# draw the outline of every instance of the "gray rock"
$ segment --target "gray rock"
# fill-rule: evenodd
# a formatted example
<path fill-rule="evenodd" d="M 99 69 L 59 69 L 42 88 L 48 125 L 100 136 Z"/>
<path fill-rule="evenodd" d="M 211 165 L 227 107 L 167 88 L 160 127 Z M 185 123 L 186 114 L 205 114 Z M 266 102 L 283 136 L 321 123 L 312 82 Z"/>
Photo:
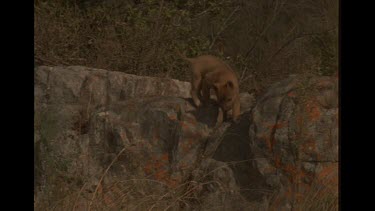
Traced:
<path fill-rule="evenodd" d="M 291 188 L 300 185 L 299 191 L 317 181 L 324 185 L 327 177 L 333 174 L 328 181 L 332 184 L 338 179 L 335 173 L 338 163 L 337 80 L 329 77 L 312 77 L 306 80 L 296 75 L 273 85 L 256 101 L 254 95 L 247 93 L 241 93 L 241 115 L 239 123 L 225 122 L 219 127 L 214 127 L 218 110 L 215 105 L 206 105 L 198 109 L 193 106 L 190 97 L 190 83 L 169 79 L 137 76 L 128 74 L 78 66 L 66 67 L 35 67 L 35 136 L 34 140 L 35 152 L 35 181 L 37 193 L 52 201 L 61 201 L 61 197 L 68 197 L 69 189 L 75 189 L 90 199 L 99 195 L 105 199 L 99 202 L 106 206 L 122 206 L 126 203 L 129 209 L 148 209 L 152 206 L 175 209 L 234 210 L 242 210 L 246 209 L 263 210 L 267 208 L 269 200 L 276 192 L 282 196 L 299 192 Z M 134 204 L 140 196 L 155 197 L 156 204 Z M 287 208 L 293 202 L 291 198 L 281 196 L 279 206 Z M 89 202 L 82 197 L 76 201 L 80 206 L 87 208 Z M 119 189 L 137 188 L 125 197 Z M 149 182 L 140 184 L 133 182 L 131 187 L 124 184 L 138 180 Z M 121 203 L 117 201 L 119 197 L 123 197 Z M 110 209 L 126 209 L 119 207 L 113 207 Z M 173 203 L 168 205 L 168 197 Z"/>
<path fill-rule="evenodd" d="M 263 159 L 254 161 L 256 168 L 264 178 L 275 177 L 280 177 L 280 187 L 284 186 L 289 192 L 292 187 L 294 192 L 306 193 L 313 182 L 320 184 L 329 185 L 335 187 L 338 183 L 338 130 L 337 79 L 329 77 L 314 77 L 306 78 L 294 76 L 271 86 L 268 90 L 259 100 L 253 111 L 251 118 L 252 123 L 249 128 L 249 138 L 252 150 L 255 156 Z M 328 174 L 333 177 L 327 179 Z M 318 163 L 320 168 L 315 167 Z"/>

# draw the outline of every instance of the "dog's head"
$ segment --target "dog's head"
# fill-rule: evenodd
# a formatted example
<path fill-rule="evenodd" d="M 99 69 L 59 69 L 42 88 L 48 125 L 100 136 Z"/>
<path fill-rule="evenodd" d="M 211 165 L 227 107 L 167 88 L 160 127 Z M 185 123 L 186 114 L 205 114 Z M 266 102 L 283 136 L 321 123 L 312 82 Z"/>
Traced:
<path fill-rule="evenodd" d="M 227 110 L 231 109 L 232 106 L 235 99 L 237 95 L 237 91 L 234 86 L 234 84 L 232 81 L 228 81 L 224 83 L 215 83 L 213 87 L 214 87 L 219 105 L 225 110 Z"/>

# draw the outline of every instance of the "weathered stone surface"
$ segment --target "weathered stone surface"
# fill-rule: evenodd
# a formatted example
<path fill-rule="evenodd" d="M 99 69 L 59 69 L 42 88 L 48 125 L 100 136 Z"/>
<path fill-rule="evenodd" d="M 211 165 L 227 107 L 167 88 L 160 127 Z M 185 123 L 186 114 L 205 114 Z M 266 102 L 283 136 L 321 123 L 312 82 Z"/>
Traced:
<path fill-rule="evenodd" d="M 251 116 L 251 122 L 249 132 L 251 148 L 255 156 L 263 159 L 256 159 L 254 163 L 257 169 L 263 176 L 270 187 L 277 188 L 283 187 L 287 193 L 293 193 L 292 196 L 303 196 L 302 193 L 308 192 L 312 183 L 328 185 L 337 188 L 338 170 L 338 106 L 337 79 L 329 77 L 318 77 L 304 78 L 294 76 L 273 85 L 258 101 Z"/>
<path fill-rule="evenodd" d="M 90 128 L 90 137 L 92 157 L 99 161 L 98 166 L 107 166 L 122 149 L 127 148 L 123 162 L 125 167 L 129 165 L 128 158 L 140 158 L 134 160 L 133 166 L 137 166 L 137 171 L 148 178 L 165 182 L 171 185 L 180 184 L 183 180 L 189 176 L 187 172 L 191 171 L 191 168 L 195 166 L 202 147 L 209 133 L 209 128 L 204 124 L 196 121 L 195 117 L 188 112 L 193 108 L 188 102 L 182 99 L 173 97 L 154 97 L 129 100 L 123 103 L 114 104 L 110 106 L 109 111 L 96 114 L 91 121 Z M 124 169 L 119 169 L 119 175 L 125 175 L 128 170 Z M 101 157 L 97 155 L 98 150 L 104 151 Z M 129 172 L 130 175 L 135 172 Z"/>
<path fill-rule="evenodd" d="M 36 101 L 47 100 L 51 103 L 89 103 L 93 106 L 101 106 L 107 101 L 111 102 L 127 100 L 136 97 L 138 98 L 156 96 L 172 96 L 186 98 L 190 97 L 190 83 L 171 79 L 165 79 L 150 77 L 132 75 L 119 72 L 115 72 L 78 66 L 62 67 L 52 67 L 42 66 L 35 69 L 35 87 Z"/>
<path fill-rule="evenodd" d="M 207 105 L 198 109 L 193 106 L 189 95 L 190 83 L 176 80 L 137 76 L 121 73 L 83 67 L 42 67 L 35 68 L 35 140 L 36 184 L 42 193 L 47 183 L 57 184 L 62 179 L 65 185 L 67 175 L 79 175 L 68 179 L 83 193 L 103 194 L 105 204 L 112 204 L 116 199 L 114 190 L 108 191 L 103 190 L 110 184 L 140 178 L 158 182 L 170 190 L 178 191 L 184 189 L 191 206 L 183 209 L 226 210 L 242 210 L 250 207 L 262 210 L 275 191 L 281 193 L 276 206 L 290 209 L 293 196 L 308 190 L 312 183 L 328 187 L 327 182 L 336 188 L 338 158 L 337 79 L 329 77 L 312 77 L 307 79 L 297 76 L 293 76 L 275 84 L 255 102 L 254 96 L 247 93 L 241 93 L 241 115 L 239 123 L 226 122 L 220 127 L 214 128 L 218 109 L 213 105 Z M 160 199 L 159 206 L 170 206 Z M 60 197 L 58 193 L 52 192 L 50 196 Z M 47 176 L 57 172 L 57 177 Z M 165 194 L 162 187 L 159 192 Z"/>

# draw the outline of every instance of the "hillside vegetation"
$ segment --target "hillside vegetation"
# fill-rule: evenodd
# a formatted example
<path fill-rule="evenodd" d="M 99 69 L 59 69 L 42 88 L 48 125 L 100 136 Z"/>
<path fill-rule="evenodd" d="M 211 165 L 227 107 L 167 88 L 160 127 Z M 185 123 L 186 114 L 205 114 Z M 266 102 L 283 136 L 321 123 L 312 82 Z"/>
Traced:
<path fill-rule="evenodd" d="M 80 65 L 141 75 L 175 78 L 181 80 L 188 81 L 190 76 L 187 63 L 180 59 L 176 53 L 176 48 L 190 56 L 195 56 L 203 54 L 213 54 L 230 63 L 239 75 L 242 91 L 261 91 L 272 83 L 295 73 L 325 75 L 333 75 L 338 70 L 338 0 L 266 0 L 258 1 L 236 0 L 87 0 L 35 0 L 35 65 Z"/>

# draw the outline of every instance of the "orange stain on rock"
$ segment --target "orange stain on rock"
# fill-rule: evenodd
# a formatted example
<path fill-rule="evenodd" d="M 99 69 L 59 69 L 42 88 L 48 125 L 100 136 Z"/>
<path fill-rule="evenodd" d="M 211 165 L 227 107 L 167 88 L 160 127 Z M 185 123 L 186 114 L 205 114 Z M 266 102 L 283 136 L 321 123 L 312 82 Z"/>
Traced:
<path fill-rule="evenodd" d="M 279 122 L 275 124 L 270 124 L 266 126 L 267 128 L 271 130 L 274 129 L 279 129 L 285 127 L 287 124 L 285 121 L 283 122 Z"/>
<path fill-rule="evenodd" d="M 157 173 L 154 174 L 154 178 L 159 181 L 166 181 L 166 180 L 168 176 L 168 172 L 166 170 L 162 169 L 159 170 L 155 172 Z"/>
<path fill-rule="evenodd" d="M 298 125 L 301 126 L 302 126 L 304 122 L 304 118 L 303 115 L 299 115 L 295 118 L 298 118 L 296 120 Z"/>
<path fill-rule="evenodd" d="M 153 167 L 152 163 L 146 163 L 146 164 L 143 169 L 146 174 L 148 175 L 152 173 L 152 167 L 153 169 L 152 165 Z"/>
<path fill-rule="evenodd" d="M 159 128 L 153 128 L 152 132 L 153 130 L 153 140 L 157 140 L 161 137 L 160 136 Z"/>
<path fill-rule="evenodd" d="M 166 165 L 166 163 L 162 161 L 158 160 L 157 160 L 154 165 L 155 165 L 156 170 L 157 169 L 164 168 Z"/>
<path fill-rule="evenodd" d="M 307 172 L 305 172 L 299 168 L 300 167 L 292 164 L 286 164 L 288 165 L 284 165 L 282 168 L 286 173 L 290 175 L 290 181 L 291 183 L 296 185 L 300 184 L 302 180 L 306 177 L 311 177 L 305 173 Z"/>
<path fill-rule="evenodd" d="M 334 185 L 338 184 L 338 165 L 337 163 L 333 163 L 323 167 L 323 168 L 316 176 L 318 181 L 322 183 L 323 184 L 329 184 Z"/>
<path fill-rule="evenodd" d="M 267 147 L 267 148 L 270 152 L 272 151 L 272 147 L 271 140 L 269 136 L 270 135 L 264 134 L 259 137 L 265 142 L 265 143 Z"/>
<path fill-rule="evenodd" d="M 264 168 L 262 170 L 263 175 L 264 174 L 274 174 L 276 170 L 276 169 L 271 166 L 268 166 Z"/>
<path fill-rule="evenodd" d="M 184 119 L 187 123 L 196 124 L 197 123 L 196 119 L 188 116 L 187 115 Z"/>
<path fill-rule="evenodd" d="M 296 91 L 292 91 L 287 94 L 289 97 L 295 97 L 298 95 L 294 92 Z"/>
<path fill-rule="evenodd" d="M 321 114 L 319 108 L 317 107 L 313 107 L 311 110 L 310 115 L 310 119 L 313 121 L 317 121 L 320 117 Z"/>
<path fill-rule="evenodd" d="M 301 149 L 306 153 L 312 153 L 317 151 L 316 144 L 316 142 L 315 141 L 311 139 L 312 140 L 307 140 L 302 144 L 301 145 Z"/>
<path fill-rule="evenodd" d="M 177 120 L 177 116 L 173 114 L 171 115 L 169 115 L 169 119 L 172 120 Z"/>
<path fill-rule="evenodd" d="M 286 124 L 284 123 L 278 123 L 274 125 L 275 130 L 276 129 L 279 129 L 286 126 Z"/>
<path fill-rule="evenodd" d="M 179 183 L 177 180 L 173 179 L 168 179 L 170 180 L 166 180 L 168 181 L 166 182 L 169 187 L 172 188 L 176 188 Z"/>
<path fill-rule="evenodd" d="M 290 175 L 291 175 L 292 178 L 296 178 L 296 177 L 298 173 L 296 166 L 291 164 L 286 164 L 288 165 L 285 165 L 281 168 Z"/>
<path fill-rule="evenodd" d="M 306 104 L 306 110 L 308 114 L 311 121 L 316 121 L 320 118 L 321 114 L 318 104 L 315 101 L 311 100 Z"/>
<path fill-rule="evenodd" d="M 161 160 L 164 161 L 169 161 L 169 154 L 168 153 L 165 153 L 161 156 Z"/>
<path fill-rule="evenodd" d="M 275 154 L 274 156 L 275 166 L 276 168 L 280 168 L 281 166 L 281 160 L 280 156 L 279 156 Z"/>
<path fill-rule="evenodd" d="M 153 174 L 158 174 L 159 176 L 156 177 L 160 177 L 160 171 L 166 171 L 163 169 L 167 169 L 169 161 L 169 157 L 168 153 L 165 153 L 160 156 L 161 155 L 151 155 L 151 161 L 147 162 L 143 169 L 145 173 L 145 174 L 149 175 L 155 173 Z"/>
<path fill-rule="evenodd" d="M 182 121 L 180 122 L 179 123 L 183 130 L 184 129 L 185 130 L 189 128 L 188 124 L 186 124 L 186 123 Z"/>

